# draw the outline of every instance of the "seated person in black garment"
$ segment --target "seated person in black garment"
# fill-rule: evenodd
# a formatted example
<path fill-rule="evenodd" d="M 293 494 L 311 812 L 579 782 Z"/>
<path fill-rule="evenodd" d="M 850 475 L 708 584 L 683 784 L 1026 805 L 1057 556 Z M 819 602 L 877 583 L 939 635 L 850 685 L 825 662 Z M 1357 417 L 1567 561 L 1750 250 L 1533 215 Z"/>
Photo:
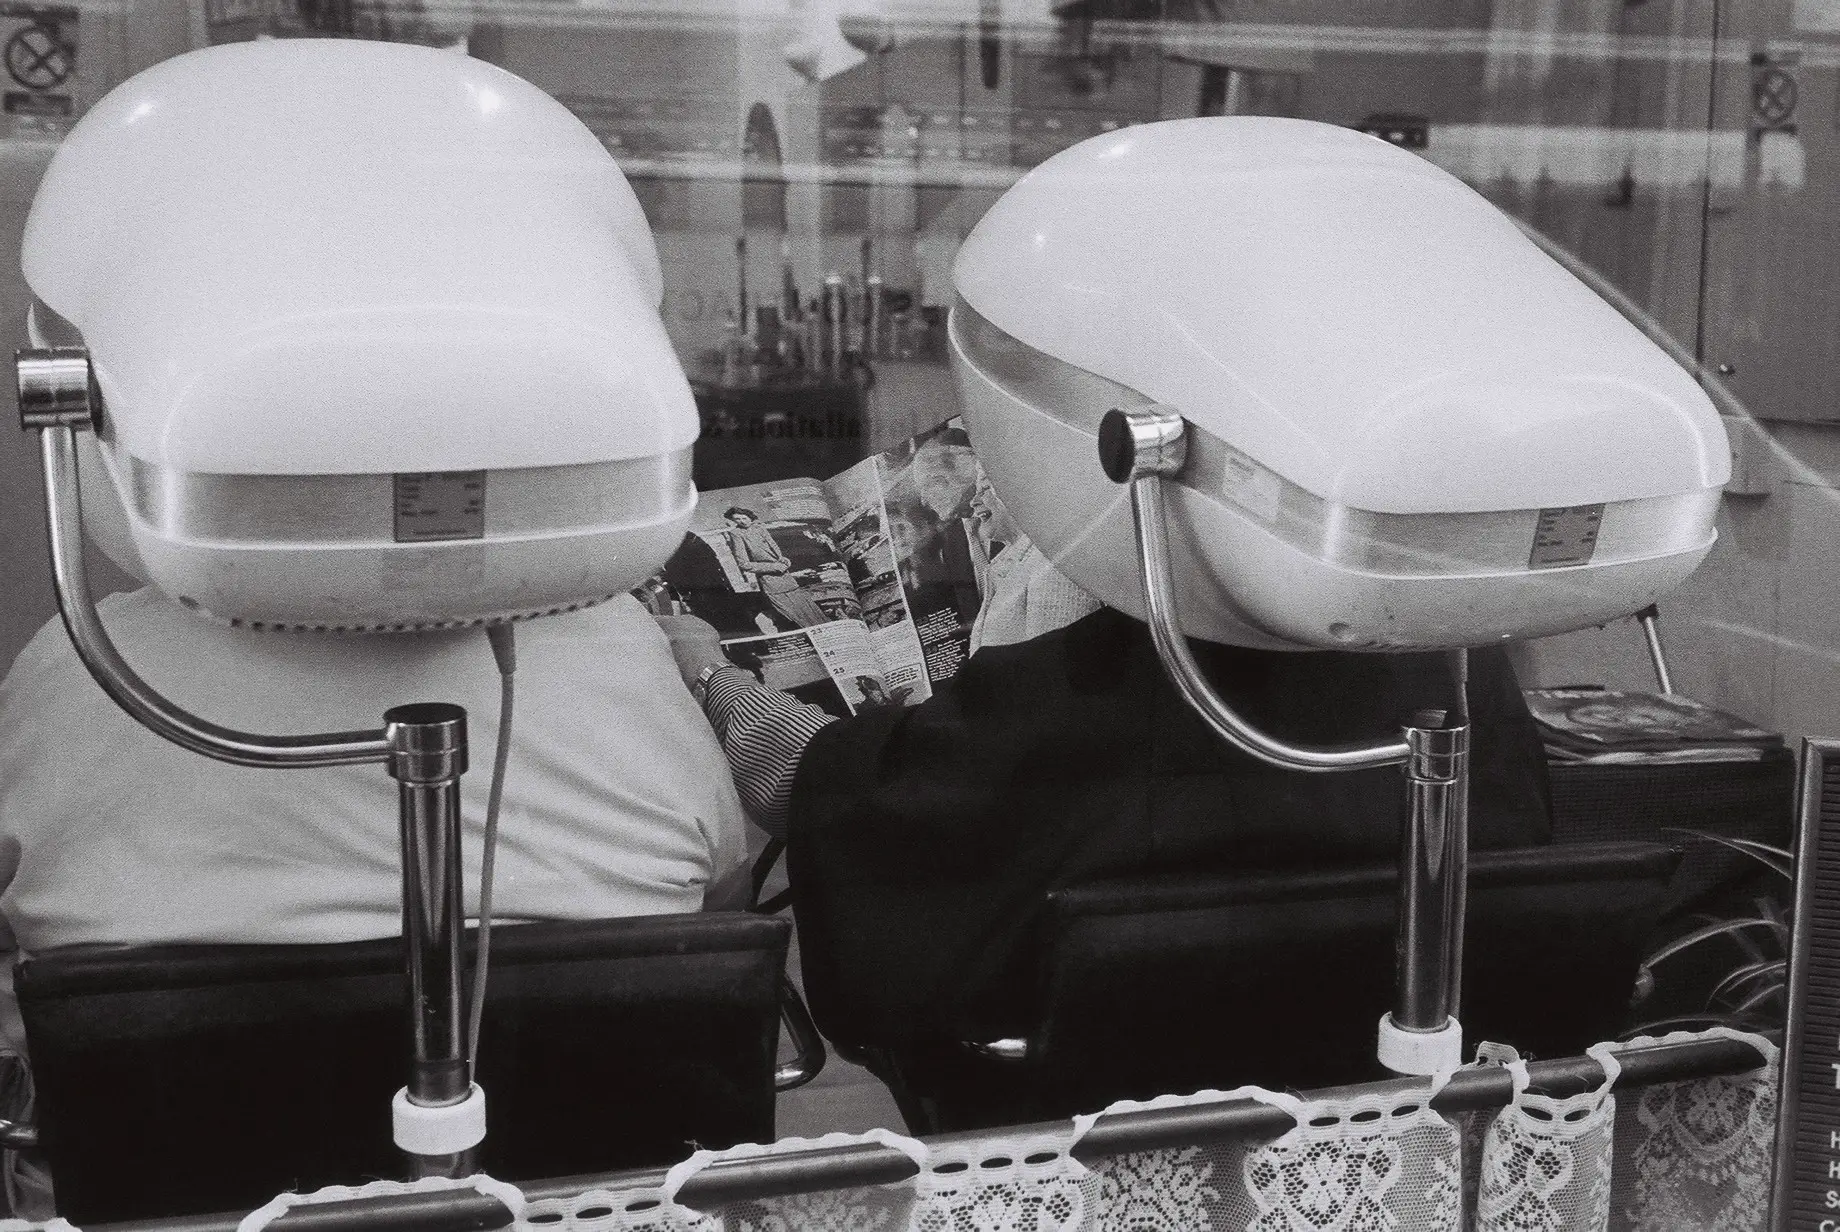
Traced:
<path fill-rule="evenodd" d="M 799 704 L 725 663 L 711 628 L 689 618 L 666 620 L 680 664 L 728 754 L 744 804 L 768 831 L 785 835 L 807 987 L 818 1024 L 839 1044 L 1003 1037 L 1026 1026 L 1023 956 L 1048 891 L 1107 876 L 1204 869 L 1292 870 L 1395 860 L 1403 789 L 1397 767 L 1312 775 L 1269 766 L 1225 745 L 1176 694 L 1157 658 L 1146 625 L 1102 607 L 1062 628 L 1011 646 L 985 643 L 951 681 L 918 707 L 871 708 L 843 722 Z M 1444 655 L 1266 651 L 1192 642 L 1202 669 L 1233 705 L 1268 733 L 1295 743 L 1332 744 L 1387 738 L 1416 709 L 1451 707 L 1453 687 Z M 1550 842 L 1549 791 L 1540 743 L 1505 651 L 1491 647 L 1471 654 L 1469 700 L 1473 727 L 1471 845 L 1476 849 L 1535 846 Z"/>

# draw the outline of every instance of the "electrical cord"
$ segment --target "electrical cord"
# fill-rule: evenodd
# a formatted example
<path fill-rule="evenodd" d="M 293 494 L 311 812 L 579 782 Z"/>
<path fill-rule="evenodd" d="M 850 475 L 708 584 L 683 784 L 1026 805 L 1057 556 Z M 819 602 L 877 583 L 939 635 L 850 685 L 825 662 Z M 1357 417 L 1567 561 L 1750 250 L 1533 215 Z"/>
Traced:
<path fill-rule="evenodd" d="M 493 885 L 499 818 L 510 749 L 516 664 L 514 625 L 508 622 L 487 625 L 487 635 L 501 679 L 499 717 L 490 791 L 487 806 L 482 857 L 477 944 L 469 1008 L 468 1042 L 469 1080 L 476 1080 L 489 960 Z"/>

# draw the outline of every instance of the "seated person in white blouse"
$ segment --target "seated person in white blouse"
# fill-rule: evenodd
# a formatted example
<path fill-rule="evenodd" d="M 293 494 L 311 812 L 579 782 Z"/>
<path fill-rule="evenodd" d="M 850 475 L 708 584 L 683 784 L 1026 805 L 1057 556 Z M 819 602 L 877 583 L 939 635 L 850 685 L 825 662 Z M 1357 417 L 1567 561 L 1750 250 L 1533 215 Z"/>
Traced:
<path fill-rule="evenodd" d="M 89 676 L 55 618 L 35 634 L 0 686 L 0 951 L 0 1000 L 0 1052 L 26 1056 L 26 1039 L 11 988 L 18 956 L 81 943 L 341 943 L 397 935 L 402 925 L 397 784 L 380 765 L 281 770 L 229 766 L 175 746 L 130 719 Z M 519 623 L 513 736 L 500 818 L 493 915 L 504 920 L 589 919 L 744 907 L 749 901 L 743 816 L 716 740 L 679 682 L 669 646 L 649 613 L 624 595 L 592 608 Z M 160 692 L 196 714 L 244 731 L 303 733 L 373 728 L 392 705 L 445 700 L 466 707 L 471 747 L 491 751 L 497 738 L 499 674 L 481 631 L 344 635 L 253 631 L 196 615 L 149 588 L 103 599 L 99 615 L 128 662 Z M 462 787 L 468 910 L 476 914 L 490 756 L 476 756 Z M 23 1159 L 3 1179 L 18 1213 L 49 1216 L 48 1183 Z"/>
<path fill-rule="evenodd" d="M 184 750 L 140 726 L 107 697 L 84 669 L 55 619 L 27 645 L 0 686 L 0 844 L 18 844 L 18 869 L 0 896 L 0 915 L 25 953 L 81 943 L 320 943 L 384 937 L 400 933 L 401 889 L 397 785 L 381 766 L 278 770 L 237 767 Z M 494 916 L 511 920 L 590 919 L 739 907 L 747 903 L 744 820 L 719 747 L 678 677 L 667 640 L 635 599 L 624 596 L 587 609 L 518 623 L 513 737 L 500 820 Z M 490 751 L 497 737 L 499 678 L 486 638 L 479 630 L 348 635 L 255 631 L 196 615 L 148 587 L 102 600 L 100 617 L 130 665 L 176 704 L 223 725 L 256 732 L 303 733 L 373 728 L 392 705 L 445 700 L 466 707 L 471 747 Z M 476 909 L 490 758 L 476 755 L 463 783 L 467 888 Z M 10 995 L 0 995 L 0 1043 L 20 1051 L 23 1041 Z M 11 956 L 0 955 L 0 984 L 10 989 Z"/>

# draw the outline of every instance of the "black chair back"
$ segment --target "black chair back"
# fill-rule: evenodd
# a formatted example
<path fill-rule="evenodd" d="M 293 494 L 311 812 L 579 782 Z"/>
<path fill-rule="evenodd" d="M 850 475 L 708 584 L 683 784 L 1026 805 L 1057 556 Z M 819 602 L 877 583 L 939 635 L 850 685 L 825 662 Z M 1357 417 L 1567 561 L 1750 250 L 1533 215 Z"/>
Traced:
<path fill-rule="evenodd" d="M 331 945 L 147 946 L 46 953 L 22 963 L 16 980 L 36 1084 L 37 1120 L 62 1216 L 83 1223 L 253 1208 L 281 1191 L 403 1175 L 391 1138 L 389 1100 L 406 1079 L 409 1056 L 400 940 Z M 588 921 L 531 923 L 495 929 L 478 1079 L 487 1092 L 488 1130 L 481 1166 L 508 1181 L 666 1164 L 698 1148 L 772 1139 L 780 986 L 791 923 L 739 912 Z"/>
<path fill-rule="evenodd" d="M 1040 1008 L 1022 1056 L 1006 1059 L 959 1045 L 925 1047 L 907 1055 L 870 1053 L 916 1131 L 955 1130 L 1094 1111 L 1117 1099 L 1252 1084 L 1280 1090 L 1325 1087 L 1385 1077 L 1375 1057 L 1377 1023 L 1394 998 L 1397 870 L 1390 865 L 1303 872 L 1186 875 L 1099 882 L 1052 893 L 1040 956 Z M 1510 1043 L 1537 1057 L 1572 1055 L 1617 1033 L 1627 1019 L 1637 969 L 1679 860 L 1679 850 L 1646 842 L 1472 852 L 1462 996 L 1466 1049 L 1483 1039 Z"/>
<path fill-rule="evenodd" d="M 1395 997 L 1396 872 L 1391 868 L 1110 883 L 1055 893 L 1038 1061 L 1047 1076 L 1166 1090 L 1206 1067 L 1226 1082 L 1255 1081 L 1313 1088 L 1373 1079 L 1376 1025 Z M 1616 844 L 1481 852 L 1471 858 L 1461 1016 L 1467 1041 L 1496 1040 L 1541 1057 L 1571 1055 L 1614 1034 L 1625 1021 L 1642 952 L 1680 853 L 1656 844 Z M 1153 1025 L 1139 1047 L 1116 1047 L 1132 1021 Z"/>

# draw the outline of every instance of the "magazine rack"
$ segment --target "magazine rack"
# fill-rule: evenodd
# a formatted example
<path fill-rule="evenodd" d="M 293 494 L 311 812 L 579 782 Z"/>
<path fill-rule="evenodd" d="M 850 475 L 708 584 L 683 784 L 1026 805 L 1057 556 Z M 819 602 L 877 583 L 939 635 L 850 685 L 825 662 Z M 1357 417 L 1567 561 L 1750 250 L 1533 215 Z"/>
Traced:
<path fill-rule="evenodd" d="M 1764 749 L 1756 759 L 1706 762 L 1635 762 L 1616 764 L 1555 760 L 1547 765 L 1552 792 L 1554 841 L 1560 843 L 1675 839 L 1685 832 L 1684 857 L 1669 894 L 1666 914 L 1681 910 L 1756 868 L 1754 863 L 1718 840 L 1728 838 L 1783 845 L 1790 841 L 1796 759 L 1786 745 Z M 1636 613 L 1661 697 L 1682 699 L 1674 686 L 1658 624 L 1658 609 L 1654 604 Z"/>

